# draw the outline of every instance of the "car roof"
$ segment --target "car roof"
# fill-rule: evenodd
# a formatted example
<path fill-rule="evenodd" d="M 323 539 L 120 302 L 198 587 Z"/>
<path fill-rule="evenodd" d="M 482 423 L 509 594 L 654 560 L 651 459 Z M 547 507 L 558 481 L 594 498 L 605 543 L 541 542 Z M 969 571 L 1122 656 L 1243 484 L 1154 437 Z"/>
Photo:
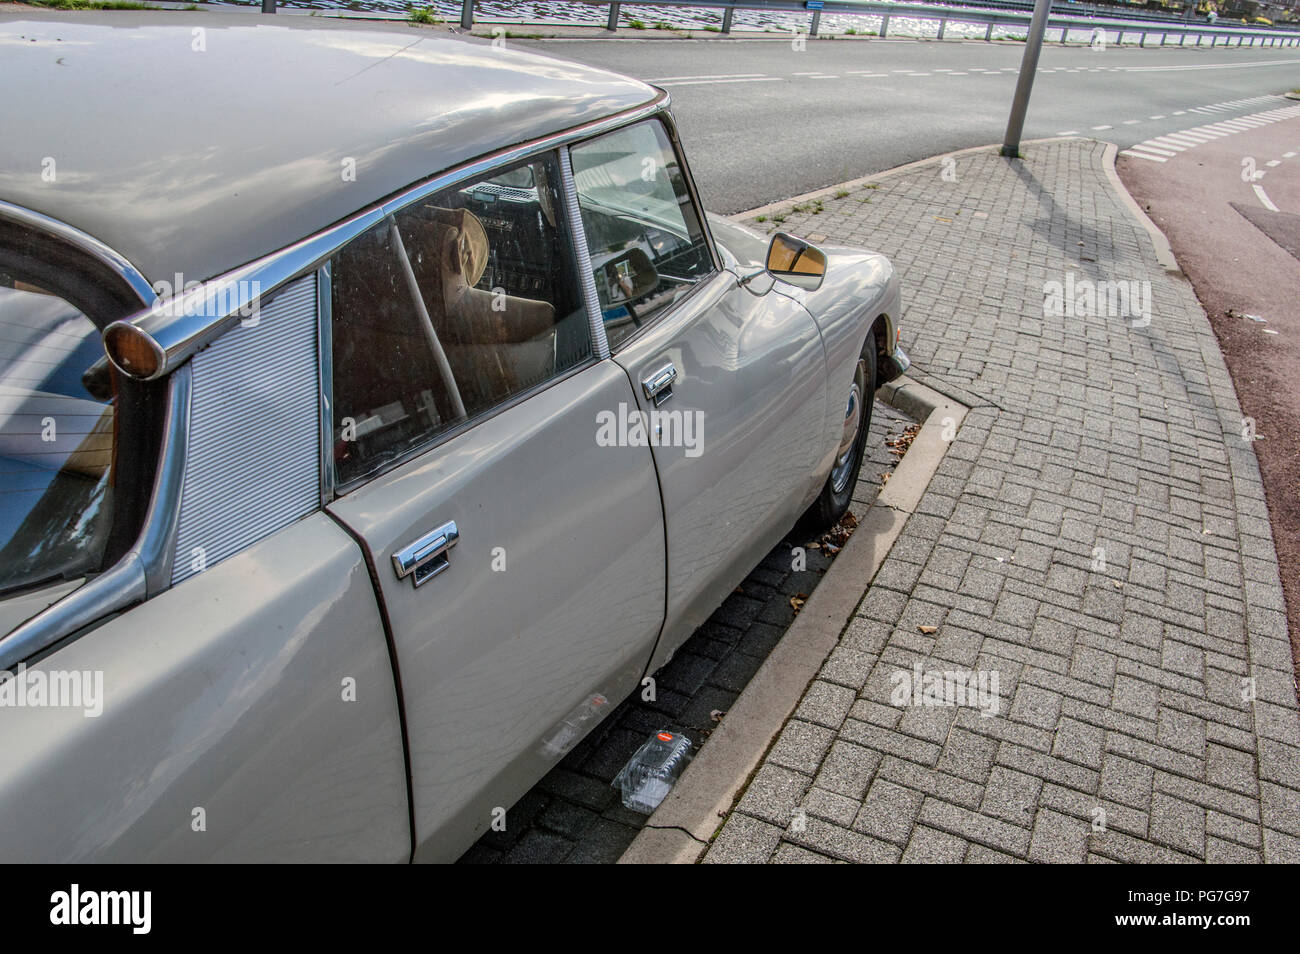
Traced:
<path fill-rule="evenodd" d="M 366 25 L 295 15 L 159 12 L 44 15 L 27 12 L 0 17 L 0 199 L 52 217 L 87 233 L 122 254 L 151 282 L 202 281 L 291 244 L 422 180 L 475 157 L 648 104 L 658 95 L 652 87 L 616 74 L 509 48 L 499 49 L 427 30 Z"/>

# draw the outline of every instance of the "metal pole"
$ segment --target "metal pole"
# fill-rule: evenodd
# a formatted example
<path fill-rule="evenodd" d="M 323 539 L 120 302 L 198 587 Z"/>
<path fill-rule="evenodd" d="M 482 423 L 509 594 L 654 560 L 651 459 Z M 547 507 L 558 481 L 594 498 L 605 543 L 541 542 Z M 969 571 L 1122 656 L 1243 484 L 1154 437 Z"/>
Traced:
<path fill-rule="evenodd" d="M 886 13 L 882 16 L 879 38 L 885 38 L 887 33 L 888 26 L 890 18 L 890 14 Z"/>
<path fill-rule="evenodd" d="M 607 30 L 616 31 L 618 27 L 620 3 L 611 3 L 607 25 Z"/>
<path fill-rule="evenodd" d="M 943 40 L 945 34 L 947 19 L 945 18 L 941 18 L 937 38 L 939 40 Z"/>
<path fill-rule="evenodd" d="M 994 24 L 994 23 L 991 19 L 986 26 L 986 33 L 984 39 L 987 42 L 991 42 L 991 34 Z"/>
<path fill-rule="evenodd" d="M 462 29 L 469 30 L 473 28 L 473 0 L 463 0 L 460 25 Z"/>
<path fill-rule="evenodd" d="M 1050 11 L 1052 0 L 1035 0 L 1035 4 L 1010 115 L 1001 152 L 1001 156 L 1014 158 L 1019 156 L 1020 140 L 1046 26 Z"/>
<path fill-rule="evenodd" d="M 265 14 L 272 14 L 276 13 L 276 0 L 262 0 L 261 7 L 261 12 Z"/>
<path fill-rule="evenodd" d="M 820 10 L 813 10 L 809 31 L 809 35 L 814 37 L 818 35 L 818 31 L 821 12 Z"/>
<path fill-rule="evenodd" d="M 725 34 L 731 32 L 733 14 L 735 8 L 729 7 L 724 10 L 721 32 Z"/>

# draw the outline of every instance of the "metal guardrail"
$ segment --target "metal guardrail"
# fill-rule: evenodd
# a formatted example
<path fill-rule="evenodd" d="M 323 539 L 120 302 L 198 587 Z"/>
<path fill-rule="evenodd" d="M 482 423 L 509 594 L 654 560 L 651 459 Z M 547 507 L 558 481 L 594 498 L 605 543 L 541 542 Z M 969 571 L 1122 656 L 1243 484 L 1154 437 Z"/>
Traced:
<path fill-rule="evenodd" d="M 1027 31 L 1033 15 L 1009 10 L 983 10 L 928 4 L 861 2 L 777 2 L 713 0 L 646 0 L 648 5 L 722 10 L 721 34 L 732 32 L 733 16 L 736 9 L 810 13 L 808 35 L 818 36 L 821 13 L 873 16 L 882 18 L 877 36 L 886 38 L 892 16 L 939 22 L 937 39 L 944 39 L 948 22 L 986 25 L 984 40 L 990 41 L 995 26 L 1022 27 Z M 1117 17 L 1095 16 L 1063 16 L 1052 12 L 1046 28 L 1062 31 L 1061 44 L 1067 43 L 1071 29 L 1095 34 L 1098 29 L 1118 33 L 1117 44 L 1122 44 L 1126 35 L 1140 34 L 1139 46 L 1146 47 L 1148 35 L 1161 37 L 1158 46 L 1165 46 L 1170 36 L 1178 37 L 1178 46 L 1186 45 L 1187 37 L 1195 37 L 1195 47 L 1208 37 L 1210 46 L 1300 46 L 1300 32 L 1251 26 L 1223 27 L 1179 21 L 1143 21 Z M 607 30 L 617 30 L 623 2 L 608 2 Z M 461 28 L 468 30 L 474 25 L 473 0 L 462 0 Z M 588 0 L 597 6 L 607 0 Z"/>

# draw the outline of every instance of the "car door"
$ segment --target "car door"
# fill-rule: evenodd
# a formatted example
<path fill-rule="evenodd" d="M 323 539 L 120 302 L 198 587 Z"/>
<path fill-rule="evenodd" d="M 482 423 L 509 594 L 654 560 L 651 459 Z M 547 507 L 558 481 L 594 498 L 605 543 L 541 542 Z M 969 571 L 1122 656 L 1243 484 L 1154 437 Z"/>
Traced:
<path fill-rule="evenodd" d="M 734 274 L 719 269 L 686 168 L 663 122 L 653 118 L 572 147 L 572 159 L 577 192 L 607 333 L 616 361 L 629 375 L 655 461 L 664 507 L 668 554 L 668 591 L 665 628 L 650 668 L 659 668 L 789 528 L 817 493 L 816 465 L 823 452 L 826 408 L 825 356 L 819 332 L 806 308 L 772 290 L 770 277 L 743 287 Z"/>
<path fill-rule="evenodd" d="M 387 613 L 407 720 L 418 860 L 453 860 L 493 823 L 510 825 L 507 809 L 639 682 L 662 623 L 665 587 L 662 511 L 649 448 L 598 441 L 598 426 L 608 414 L 635 401 L 628 378 L 613 361 L 597 359 L 578 272 L 559 156 L 550 152 L 420 200 L 361 237 L 332 261 L 334 464 L 340 488 L 329 510 L 364 542 Z"/>

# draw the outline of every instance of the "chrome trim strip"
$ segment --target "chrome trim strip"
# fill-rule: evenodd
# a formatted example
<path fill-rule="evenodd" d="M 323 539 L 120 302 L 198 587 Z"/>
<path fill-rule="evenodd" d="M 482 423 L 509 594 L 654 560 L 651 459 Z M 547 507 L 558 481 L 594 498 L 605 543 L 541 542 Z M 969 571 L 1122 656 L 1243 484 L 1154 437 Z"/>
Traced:
<path fill-rule="evenodd" d="M 247 264 L 180 295 L 170 298 L 127 320 L 153 340 L 164 357 L 157 370 L 148 380 L 165 376 L 202 348 L 257 309 L 264 307 L 263 299 L 291 280 L 317 267 L 340 247 L 385 218 L 381 209 L 371 209 L 265 258 Z"/>
<path fill-rule="evenodd" d="M 580 210 L 575 178 L 573 174 L 569 146 L 559 149 L 562 183 L 572 238 L 575 246 L 583 296 L 587 311 L 594 355 L 601 361 L 609 357 L 611 353 L 604 325 L 603 316 L 594 279 L 594 275 Z"/>
<path fill-rule="evenodd" d="M 164 441 L 153 492 L 141 535 L 134 549 L 138 554 L 146 576 L 147 596 L 151 597 L 169 588 L 171 584 L 176 538 L 179 526 L 185 464 L 189 441 L 192 382 L 191 366 L 186 364 L 173 373 L 168 383 L 168 403 L 164 427 Z"/>
<path fill-rule="evenodd" d="M 318 381 L 320 397 L 320 452 L 321 480 L 320 501 L 322 506 L 326 506 L 334 499 L 335 487 L 334 459 L 332 345 L 332 263 L 327 261 L 319 267 L 317 278 L 318 368 Z"/>
<path fill-rule="evenodd" d="M 145 575 L 137 553 L 131 550 L 114 566 L 25 622 L 0 639 L 0 670 L 11 670 L 18 664 L 83 628 L 92 625 L 105 617 L 147 599 Z"/>
<path fill-rule="evenodd" d="M 122 255 L 104 243 L 90 235 L 59 220 L 0 199 L 0 217 L 53 235 L 67 242 L 111 269 L 136 293 L 144 306 L 148 307 L 159 299 L 156 291 L 134 265 Z"/>
<path fill-rule="evenodd" d="M 634 123 L 664 110 L 669 97 L 661 89 L 653 100 L 641 106 L 549 136 L 508 148 L 457 166 L 293 245 L 228 272 L 182 294 L 156 304 L 128 320 L 155 341 L 166 358 L 152 378 L 164 376 L 235 323 L 259 303 L 261 297 L 320 264 L 361 233 L 409 205 L 465 179 L 482 175 L 493 169 L 623 125 Z"/>
<path fill-rule="evenodd" d="M 666 127 L 691 198 L 716 271 L 724 271 L 723 263 L 710 229 L 705 208 L 702 202 L 687 160 L 685 156 L 676 122 L 667 108 L 669 94 L 665 93 L 665 109 L 659 117 Z"/>

